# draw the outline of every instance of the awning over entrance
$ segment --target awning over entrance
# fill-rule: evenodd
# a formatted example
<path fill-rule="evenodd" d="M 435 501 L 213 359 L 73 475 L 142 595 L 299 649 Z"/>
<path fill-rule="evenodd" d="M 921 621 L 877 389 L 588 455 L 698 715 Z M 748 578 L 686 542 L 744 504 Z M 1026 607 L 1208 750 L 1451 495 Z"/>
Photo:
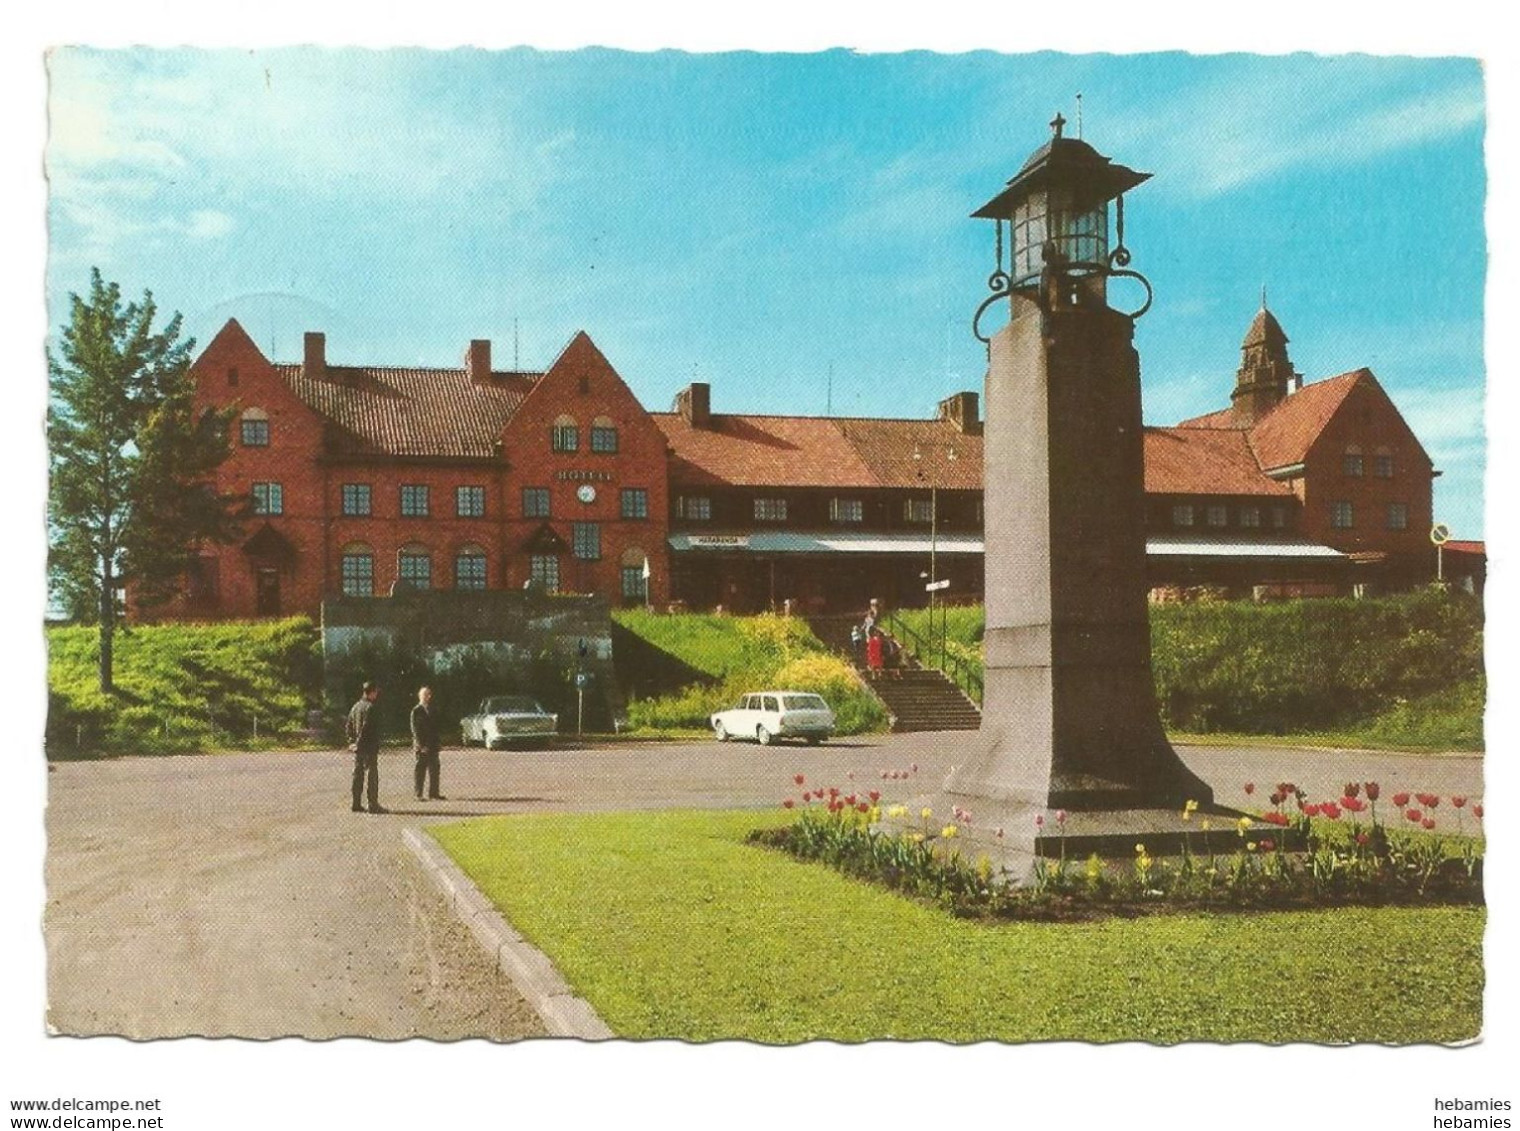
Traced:
<path fill-rule="evenodd" d="M 1307 541 L 1254 541 L 1235 539 L 1157 537 L 1147 539 L 1147 557 L 1216 557 L 1223 558 L 1344 560 L 1347 555 L 1330 547 Z"/>
<path fill-rule="evenodd" d="M 929 533 L 809 532 L 775 531 L 738 534 L 673 534 L 667 539 L 672 550 L 678 553 L 821 554 L 929 554 L 932 542 Z M 1146 540 L 1148 557 L 1216 557 L 1221 558 L 1345 560 L 1346 555 L 1332 548 L 1308 541 L 1255 541 L 1236 539 L 1153 537 Z M 934 550 L 940 554 L 983 554 L 983 538 L 965 535 L 942 535 L 934 540 Z"/>
<path fill-rule="evenodd" d="M 929 533 L 809 532 L 773 531 L 741 534 L 673 534 L 667 541 L 673 551 L 680 553 L 823 554 L 929 554 L 932 546 L 938 554 L 982 554 L 983 542 L 980 537 L 961 535 L 942 535 L 932 540 Z"/>

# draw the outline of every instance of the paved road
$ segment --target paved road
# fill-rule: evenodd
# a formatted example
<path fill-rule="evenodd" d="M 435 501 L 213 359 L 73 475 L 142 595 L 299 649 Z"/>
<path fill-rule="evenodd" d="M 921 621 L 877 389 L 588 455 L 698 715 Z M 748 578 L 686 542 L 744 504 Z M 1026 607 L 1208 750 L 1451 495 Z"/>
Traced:
<path fill-rule="evenodd" d="M 542 1033 L 536 1018 L 448 912 L 400 843 L 402 827 L 489 813 L 679 807 L 769 806 L 795 790 L 790 777 L 800 771 L 819 784 L 880 783 L 880 771 L 919 765 L 921 784 L 937 783 L 965 749 L 970 735 L 952 733 L 893 736 L 807 747 L 760 748 L 747 744 L 645 744 L 534 752 L 444 751 L 443 803 L 411 800 L 409 753 L 382 755 L 382 799 L 394 812 L 376 816 L 348 812 L 348 756 L 305 752 L 58 763 L 50 775 L 46 920 L 50 1026 L 62 1033 L 159 1037 L 184 1035 L 429 1037 L 510 1039 Z M 1344 780 L 1380 780 L 1386 793 L 1404 787 L 1481 796 L 1481 759 L 1274 748 L 1192 747 L 1182 754 L 1226 804 L 1244 803 L 1242 783 L 1294 779 L 1316 796 L 1337 795 Z"/>

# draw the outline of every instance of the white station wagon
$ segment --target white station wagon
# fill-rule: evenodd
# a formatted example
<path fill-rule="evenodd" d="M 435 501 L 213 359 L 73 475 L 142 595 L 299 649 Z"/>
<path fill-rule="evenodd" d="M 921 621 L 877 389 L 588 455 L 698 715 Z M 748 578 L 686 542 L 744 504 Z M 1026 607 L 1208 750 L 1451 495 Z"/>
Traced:
<path fill-rule="evenodd" d="M 736 738 L 753 738 L 763 746 L 784 738 L 801 738 L 813 746 L 832 735 L 836 721 L 835 714 L 818 694 L 794 691 L 770 691 L 744 695 L 736 707 L 713 714 L 710 720 L 715 737 L 720 741 Z"/>
<path fill-rule="evenodd" d="M 462 741 L 465 746 L 478 743 L 488 748 L 518 744 L 542 744 L 551 741 L 557 732 L 557 716 L 544 710 L 533 698 L 520 695 L 487 697 L 481 704 L 478 713 L 466 717 L 461 721 Z"/>

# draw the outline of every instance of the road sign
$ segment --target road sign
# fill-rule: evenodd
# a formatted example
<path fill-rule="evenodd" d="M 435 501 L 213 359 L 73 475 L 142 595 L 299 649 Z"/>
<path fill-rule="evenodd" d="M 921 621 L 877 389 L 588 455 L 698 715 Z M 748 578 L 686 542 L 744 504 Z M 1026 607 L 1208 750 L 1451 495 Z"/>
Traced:
<path fill-rule="evenodd" d="M 1436 523 L 1432 528 L 1430 532 L 1430 539 L 1433 544 L 1440 546 L 1450 540 L 1450 531 L 1447 525 L 1443 523 Z"/>
<path fill-rule="evenodd" d="M 940 591 L 948 589 L 950 585 L 950 579 L 945 579 L 928 583 L 924 586 L 926 592 Z"/>

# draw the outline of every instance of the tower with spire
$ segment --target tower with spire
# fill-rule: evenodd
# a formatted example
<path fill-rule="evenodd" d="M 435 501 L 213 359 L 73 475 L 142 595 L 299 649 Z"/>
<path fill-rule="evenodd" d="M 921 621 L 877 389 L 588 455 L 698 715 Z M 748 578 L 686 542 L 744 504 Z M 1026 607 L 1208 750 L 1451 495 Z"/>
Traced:
<path fill-rule="evenodd" d="M 1232 396 L 1232 412 L 1234 426 L 1244 428 L 1252 427 L 1285 398 L 1295 385 L 1297 378 L 1287 352 L 1288 339 L 1280 324 L 1267 307 L 1264 287 L 1261 305 L 1242 343 L 1242 359 Z"/>

